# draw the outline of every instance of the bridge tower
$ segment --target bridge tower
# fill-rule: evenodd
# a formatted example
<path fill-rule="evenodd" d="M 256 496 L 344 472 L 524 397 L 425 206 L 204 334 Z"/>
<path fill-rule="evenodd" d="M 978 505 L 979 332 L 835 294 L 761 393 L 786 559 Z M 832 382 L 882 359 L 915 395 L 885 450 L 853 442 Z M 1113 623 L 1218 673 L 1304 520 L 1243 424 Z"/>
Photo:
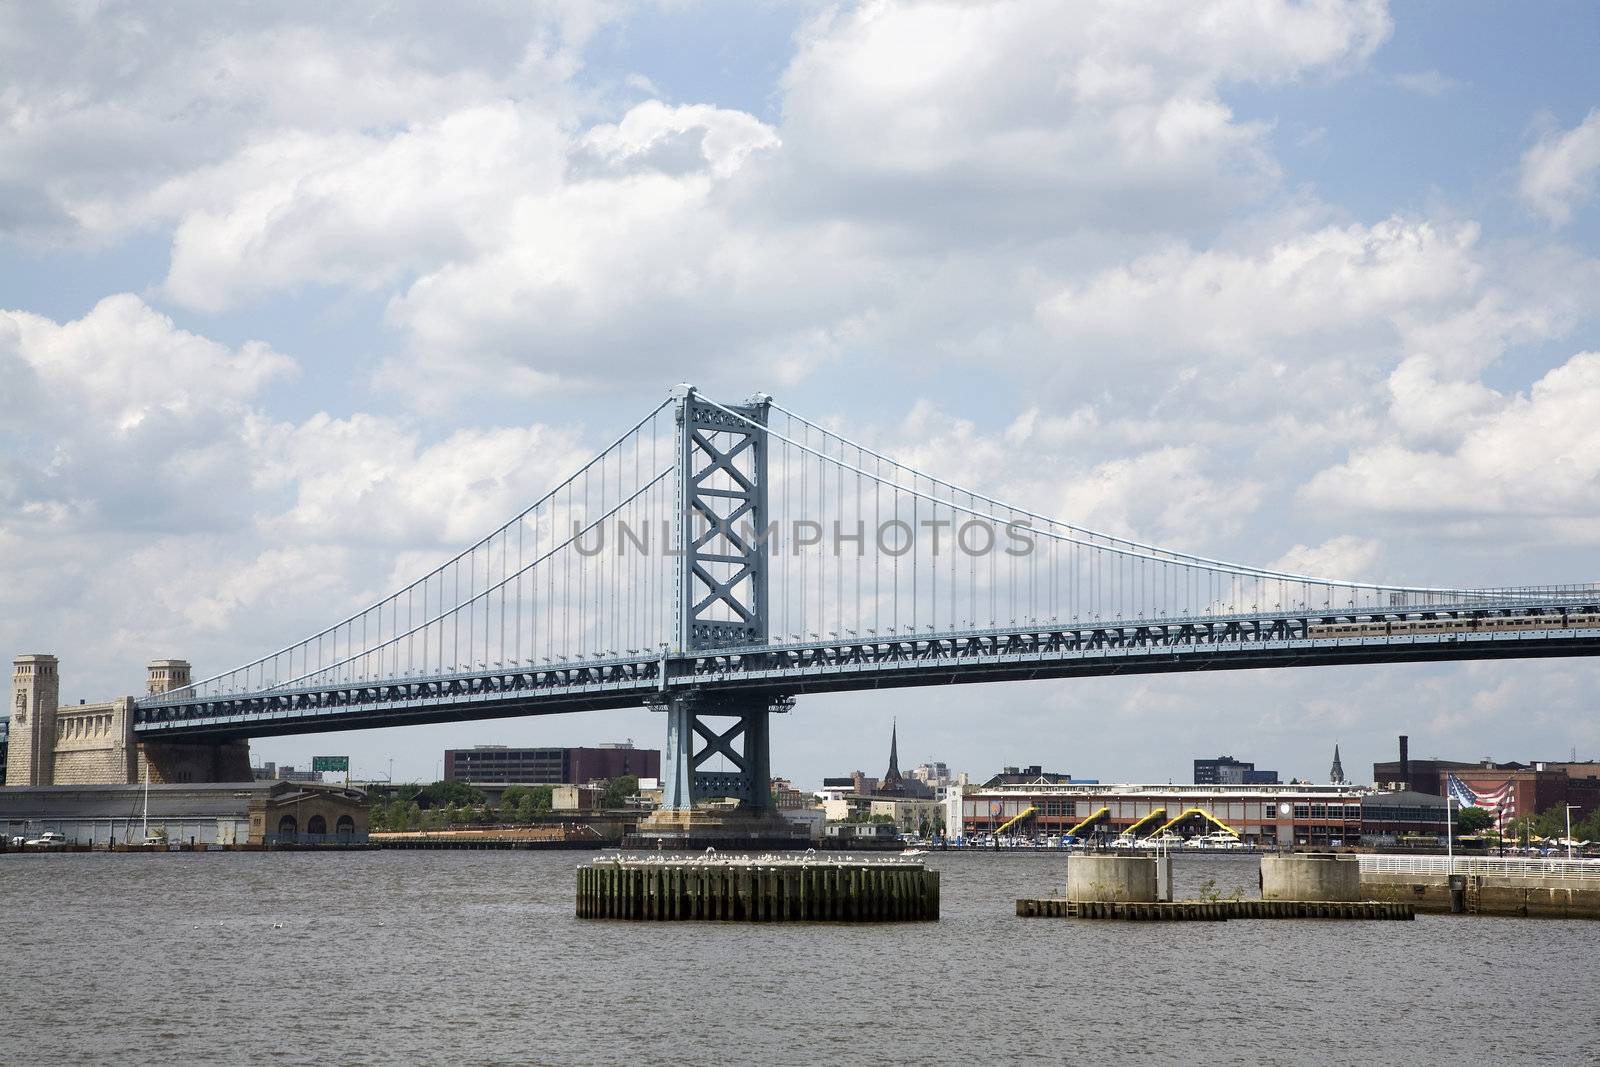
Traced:
<path fill-rule="evenodd" d="M 759 393 L 741 405 L 721 406 L 707 402 L 688 384 L 676 388 L 676 498 L 672 547 L 680 554 L 675 574 L 676 616 L 672 656 L 689 657 L 712 650 L 762 645 L 768 638 L 767 419 L 771 398 Z M 763 813 L 771 807 L 768 716 L 787 709 L 793 701 L 761 695 L 703 694 L 692 690 L 663 696 L 657 706 L 668 714 L 667 743 L 663 768 L 663 809 L 688 812 L 700 797 L 737 797 L 741 808 Z M 709 771 L 704 765 L 720 754 L 734 769 Z"/>
<path fill-rule="evenodd" d="M 56 721 L 59 698 L 58 658 L 47 654 L 26 654 L 16 657 L 13 666 L 13 701 L 11 707 L 10 739 L 5 782 L 13 786 L 42 786 L 54 784 L 54 760 L 57 731 Z"/>

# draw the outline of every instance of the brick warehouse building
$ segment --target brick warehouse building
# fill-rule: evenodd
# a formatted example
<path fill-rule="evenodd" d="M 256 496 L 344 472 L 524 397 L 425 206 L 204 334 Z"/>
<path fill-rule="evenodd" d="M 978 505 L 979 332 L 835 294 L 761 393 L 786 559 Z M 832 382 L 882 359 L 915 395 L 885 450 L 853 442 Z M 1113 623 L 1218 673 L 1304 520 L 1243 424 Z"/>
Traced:
<path fill-rule="evenodd" d="M 1513 789 L 1516 816 L 1535 815 L 1570 804 L 1577 806 L 1572 815 L 1575 821 L 1583 818 L 1600 806 L 1600 779 L 1594 765 L 1551 764 L 1539 762 L 1531 764 L 1516 763 L 1477 765 L 1469 769 L 1458 769 L 1440 773 L 1440 788 L 1443 792 L 1445 774 L 1452 775 L 1475 792 L 1491 794 L 1511 782 Z M 1588 775 L 1580 777 L 1569 773 L 1569 767 L 1588 768 Z"/>
<path fill-rule="evenodd" d="M 1380 790 L 1407 790 L 1444 797 L 1447 778 L 1453 776 L 1477 793 L 1492 793 L 1511 783 L 1517 815 L 1536 815 L 1567 804 L 1576 805 L 1575 818 L 1583 818 L 1600 806 L 1600 763 L 1540 761 L 1530 763 L 1481 761 L 1476 763 L 1431 759 L 1411 759 L 1407 735 L 1398 737 L 1398 760 L 1374 763 L 1373 779 Z"/>
<path fill-rule="evenodd" d="M 514 748 L 506 746 L 478 746 L 468 749 L 447 750 L 444 754 L 444 780 L 487 785 L 537 785 L 582 784 L 629 775 L 644 778 L 659 778 L 661 753 L 654 749 L 638 749 L 629 742 L 588 748 Z"/>

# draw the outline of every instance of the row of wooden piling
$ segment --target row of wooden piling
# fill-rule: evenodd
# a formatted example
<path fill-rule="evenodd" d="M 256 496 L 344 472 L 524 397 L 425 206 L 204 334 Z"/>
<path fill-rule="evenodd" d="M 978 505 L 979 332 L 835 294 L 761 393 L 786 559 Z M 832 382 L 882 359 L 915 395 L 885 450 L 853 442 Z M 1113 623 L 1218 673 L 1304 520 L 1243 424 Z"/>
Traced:
<path fill-rule="evenodd" d="M 671 920 L 890 922 L 935 920 L 939 919 L 939 875 L 918 864 L 879 865 L 822 863 L 761 865 L 749 864 L 639 864 L 600 863 L 578 867 L 576 913 L 579 918 Z"/>
<path fill-rule="evenodd" d="M 1057 898 L 1025 899 L 1016 901 L 1016 915 L 1023 917 L 1051 917 L 1137 921 L 1225 921 L 1231 919 L 1321 918 L 1326 919 L 1409 920 L 1415 917 L 1415 907 L 1408 901 L 1335 902 L 1263 900 L 1178 901 L 1174 902 L 1078 901 Z"/>

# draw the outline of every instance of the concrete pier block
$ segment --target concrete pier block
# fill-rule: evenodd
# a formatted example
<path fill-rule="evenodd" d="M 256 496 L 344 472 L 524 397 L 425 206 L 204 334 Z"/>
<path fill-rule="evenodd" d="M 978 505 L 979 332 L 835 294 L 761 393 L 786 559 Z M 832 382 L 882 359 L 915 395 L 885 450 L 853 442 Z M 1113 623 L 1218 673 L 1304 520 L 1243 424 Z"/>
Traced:
<path fill-rule="evenodd" d="M 1067 899 L 1073 901 L 1155 902 L 1158 898 L 1158 873 L 1156 857 L 1135 855 L 1078 854 L 1070 857 L 1067 862 Z"/>
<path fill-rule="evenodd" d="M 1340 902 L 1359 901 L 1363 899 L 1359 861 L 1356 856 L 1325 853 L 1297 853 L 1262 856 L 1261 861 L 1262 900 L 1278 900 Z"/>

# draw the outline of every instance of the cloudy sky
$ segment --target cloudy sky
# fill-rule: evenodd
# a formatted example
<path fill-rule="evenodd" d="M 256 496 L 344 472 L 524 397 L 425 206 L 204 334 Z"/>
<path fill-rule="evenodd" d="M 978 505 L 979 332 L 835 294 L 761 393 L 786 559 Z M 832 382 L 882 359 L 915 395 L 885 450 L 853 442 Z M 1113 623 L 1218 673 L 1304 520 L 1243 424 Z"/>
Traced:
<path fill-rule="evenodd" d="M 0 648 L 60 655 L 64 701 L 137 691 L 148 658 L 181 655 L 212 674 L 298 639 L 399 586 L 516 513 L 681 382 L 733 400 L 757 390 L 948 477 L 1070 521 L 1217 557 L 1411 585 L 1594 581 L 1600 532 L 1600 18 L 1589 4 L 1177 3 L 544 2 L 467 5 L 0 4 Z M 1292 775 L 1324 777 L 1335 741 L 1360 777 L 1408 731 L 1418 756 L 1600 758 L 1596 664 L 1553 661 L 1307 670 L 978 686 L 810 698 L 774 726 L 774 770 L 806 784 L 856 768 L 881 772 L 891 717 L 899 716 L 902 762 L 939 758 L 978 777 L 1021 762 L 1108 780 L 1184 780 L 1193 756 L 1227 752 Z M 430 777 L 445 746 L 662 741 L 662 720 L 640 711 L 257 741 L 256 756 L 291 763 L 347 751 L 360 774 Z"/>

